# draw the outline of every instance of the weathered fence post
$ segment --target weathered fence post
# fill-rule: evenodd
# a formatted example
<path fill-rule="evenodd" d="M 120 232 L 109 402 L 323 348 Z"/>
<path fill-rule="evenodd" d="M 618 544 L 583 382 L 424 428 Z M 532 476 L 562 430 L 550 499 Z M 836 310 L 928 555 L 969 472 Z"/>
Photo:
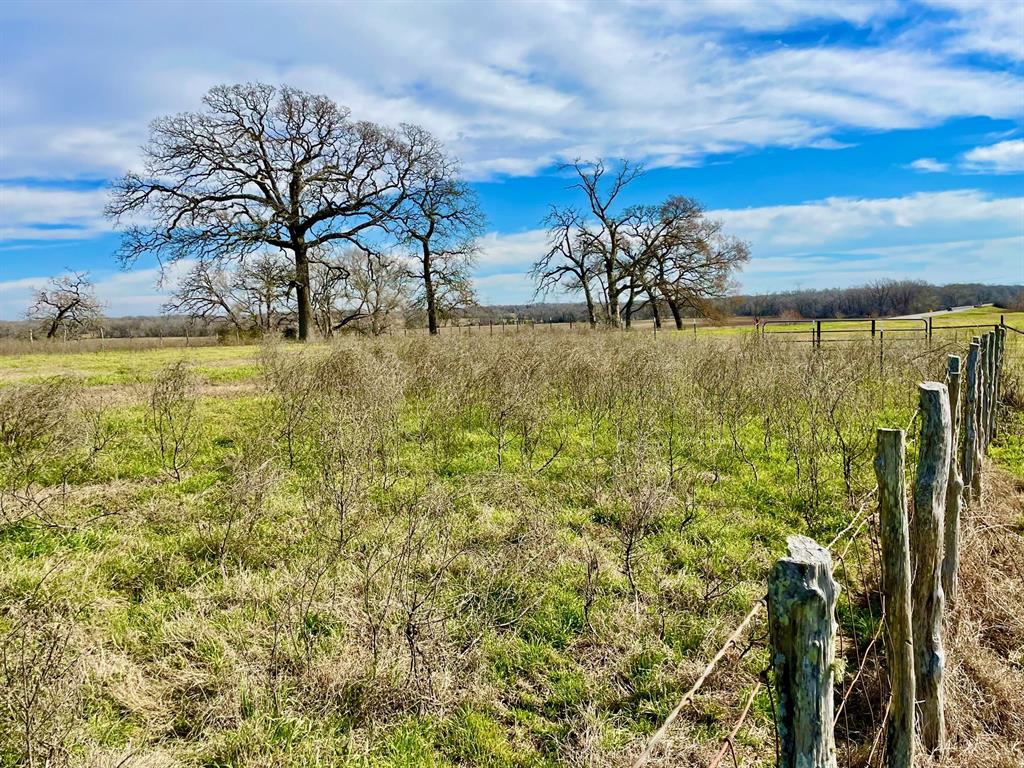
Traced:
<path fill-rule="evenodd" d="M 979 387 L 978 408 L 978 444 L 977 448 L 979 465 L 981 461 L 981 457 L 985 454 L 987 445 L 987 421 L 988 367 L 988 342 L 986 334 L 979 337 L 979 353 L 978 376 Z"/>
<path fill-rule="evenodd" d="M 886 641 L 886 654 L 891 694 L 886 736 L 886 750 L 885 765 L 891 768 L 912 768 L 914 759 L 914 713 L 915 699 L 914 654 L 911 618 L 911 573 L 907 502 L 905 482 L 905 435 L 902 429 L 877 429 L 875 469 L 879 490 L 882 589 L 884 602 Z"/>
<path fill-rule="evenodd" d="M 973 503 L 981 496 L 981 469 L 979 463 L 978 404 L 980 397 L 980 341 L 976 336 L 970 344 L 967 362 L 967 386 L 964 410 L 965 434 L 962 449 L 962 459 L 963 479 L 965 487 L 965 497 Z"/>
<path fill-rule="evenodd" d="M 959 356 L 952 355 L 948 357 L 947 376 L 947 385 L 951 418 L 951 453 L 945 503 L 944 538 L 944 553 L 942 563 L 942 585 L 945 598 L 951 604 L 955 601 L 956 597 L 960 541 L 960 521 L 964 483 L 961 475 L 959 458 L 957 452 L 959 441 L 961 417 L 961 370 L 962 362 Z"/>
<path fill-rule="evenodd" d="M 911 549 L 914 561 L 913 598 L 913 634 L 915 654 L 915 692 L 919 709 L 919 721 L 922 744 L 931 753 L 941 751 L 945 741 L 943 680 L 944 655 L 942 629 L 944 601 L 941 580 L 943 551 L 945 499 L 951 452 L 951 420 L 947 387 L 940 382 L 925 382 L 919 385 L 921 427 L 916 482 L 914 490 L 914 515 L 911 526 Z"/>
<path fill-rule="evenodd" d="M 832 575 L 831 554 L 811 539 L 801 536 L 790 536 L 787 541 L 789 555 L 777 561 L 769 577 L 768 604 L 773 667 L 778 696 L 777 718 L 779 739 L 780 768 L 835 768 L 834 715 L 832 668 L 834 663 L 836 626 L 834 612 L 839 589 Z"/>
<path fill-rule="evenodd" d="M 1006 328 L 1001 324 L 996 330 L 996 367 L 994 377 L 994 400 L 993 425 L 993 435 L 998 432 L 999 410 L 999 406 L 1001 394 L 1001 375 L 1004 362 L 1005 350 Z"/>
<path fill-rule="evenodd" d="M 988 394 L 987 430 L 988 444 L 995 436 L 995 429 L 997 414 L 997 385 L 1000 360 L 999 355 L 999 338 L 998 327 L 988 334 L 989 338 L 989 359 L 988 372 L 989 376 L 988 385 Z"/>

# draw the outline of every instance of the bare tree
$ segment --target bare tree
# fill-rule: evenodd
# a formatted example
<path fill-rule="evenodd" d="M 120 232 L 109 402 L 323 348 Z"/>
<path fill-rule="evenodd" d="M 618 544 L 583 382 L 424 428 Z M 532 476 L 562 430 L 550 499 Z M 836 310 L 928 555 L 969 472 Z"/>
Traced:
<path fill-rule="evenodd" d="M 623 161 L 611 172 L 602 160 L 587 164 L 577 161 L 566 167 L 574 170 L 577 180 L 573 187 L 583 192 L 587 202 L 586 214 L 570 208 L 553 207 L 545 221 L 549 234 L 549 250 L 530 270 L 540 294 L 556 286 L 583 292 L 592 326 L 596 320 L 591 282 L 598 284 L 606 322 L 613 327 L 630 324 L 632 317 L 646 305 L 653 310 L 656 325 L 660 325 L 660 304 L 667 304 L 673 315 L 677 328 L 681 328 L 683 309 L 690 307 L 705 315 L 714 312 L 713 300 L 725 296 L 732 286 L 731 274 L 750 257 L 748 245 L 724 234 L 722 223 L 708 219 L 702 206 L 690 197 L 674 196 L 659 205 L 635 205 L 619 210 L 617 203 L 624 189 L 643 174 L 642 167 Z"/>
<path fill-rule="evenodd" d="M 47 286 L 36 291 L 32 302 L 26 311 L 26 319 L 39 323 L 45 329 L 47 338 L 54 338 L 61 329 L 67 334 L 76 335 L 97 325 L 102 317 L 103 304 L 95 297 L 94 286 L 86 272 L 70 272 L 49 280 Z"/>
<path fill-rule="evenodd" d="M 322 96 L 287 87 L 251 84 L 215 87 L 203 98 L 204 110 L 157 119 L 151 126 L 150 140 L 144 148 L 145 173 L 129 173 L 116 183 L 106 211 L 109 217 L 119 222 L 131 216 L 148 219 L 150 224 L 126 226 L 118 257 L 126 267 L 144 255 L 155 256 L 162 265 L 190 257 L 204 263 L 227 264 L 268 248 L 282 249 L 293 255 L 299 338 L 306 341 L 310 330 L 310 263 L 323 248 L 337 242 L 359 243 L 380 236 L 405 199 L 414 178 L 423 178 L 425 166 L 434 166 L 439 149 L 432 137 L 420 128 L 405 125 L 396 130 L 351 120 L 347 109 Z"/>
<path fill-rule="evenodd" d="M 266 332 L 272 331 L 289 312 L 289 300 L 295 283 L 293 270 L 283 254 L 264 253 L 243 262 L 237 272 L 237 282 L 250 323 Z"/>
<path fill-rule="evenodd" d="M 582 291 L 585 299 L 588 321 L 592 328 L 596 327 L 597 321 L 592 285 L 595 278 L 595 263 L 587 246 L 587 238 L 581 237 L 580 232 L 584 227 L 582 215 L 573 209 L 553 206 L 544 222 L 548 232 L 549 249 L 543 257 L 534 263 L 530 274 L 537 284 L 535 295 L 546 294 L 559 286 L 570 291 Z"/>
<path fill-rule="evenodd" d="M 314 320 L 321 335 L 329 338 L 336 331 L 350 325 L 358 325 L 374 335 L 385 332 L 394 316 L 405 304 L 409 277 L 406 264 L 397 257 L 387 253 L 371 251 L 361 248 L 351 248 L 341 253 L 317 259 L 311 272 L 311 297 Z"/>
<path fill-rule="evenodd" d="M 290 266 L 282 257 L 269 254 L 260 254 L 234 267 L 227 267 L 200 261 L 181 278 L 171 299 L 162 306 L 166 313 L 179 313 L 207 321 L 222 320 L 241 330 L 257 328 L 265 332 L 272 330 L 288 310 L 288 300 L 292 283 Z"/>
<path fill-rule="evenodd" d="M 633 277 L 654 304 L 659 298 L 669 306 L 677 329 L 682 329 L 682 311 L 687 307 L 708 316 L 716 311 L 712 300 L 723 298 L 733 287 L 732 274 L 749 259 L 749 247 L 742 241 L 724 234 L 722 221 L 707 219 L 704 207 L 695 199 L 682 196 L 672 196 L 659 206 L 637 206 L 629 209 L 626 216 L 629 244 L 632 251 Z"/>
<path fill-rule="evenodd" d="M 609 172 L 603 160 L 599 159 L 594 163 L 587 165 L 577 161 L 571 165 L 579 180 L 573 187 L 584 192 L 591 213 L 598 225 L 595 229 L 585 228 L 579 230 L 585 247 L 597 259 L 598 273 L 602 281 L 607 322 L 615 328 L 621 325 L 620 301 L 622 294 L 628 292 L 632 283 L 632 267 L 628 260 L 623 217 L 612 212 L 623 189 L 643 174 L 643 167 L 623 160 L 615 171 Z"/>
<path fill-rule="evenodd" d="M 407 303 L 410 279 L 407 266 L 400 258 L 388 253 L 378 253 L 362 249 L 353 248 L 344 253 L 341 260 L 348 273 L 348 279 L 345 284 L 344 297 L 349 306 L 355 307 L 365 321 L 366 328 L 373 335 L 386 333 L 396 315 L 401 313 Z"/>
<path fill-rule="evenodd" d="M 633 283 L 625 222 L 622 214 L 615 211 L 619 196 L 628 185 L 643 174 L 643 167 L 623 160 L 614 171 L 608 169 L 601 158 L 592 164 L 577 160 L 562 169 L 572 169 L 578 181 L 571 186 L 584 194 L 588 211 L 585 217 L 569 209 L 554 209 L 548 218 L 550 230 L 560 226 L 559 222 L 568 223 L 575 228 L 574 246 L 580 259 L 589 267 L 584 272 L 593 272 L 600 285 L 606 321 L 614 327 L 619 327 L 622 321 L 620 307 L 622 295 L 629 292 Z M 551 271 L 550 264 L 541 271 Z"/>
<path fill-rule="evenodd" d="M 416 303 L 425 309 L 429 332 L 437 335 L 440 318 L 461 307 L 475 303 L 471 275 L 478 249 L 477 240 L 484 226 L 484 219 L 474 191 L 460 178 L 458 164 L 443 152 L 438 144 L 429 138 L 420 138 L 434 162 L 422 166 L 423 171 L 413 184 L 399 218 L 397 233 L 406 246 L 413 250 L 410 276 L 418 281 Z"/>

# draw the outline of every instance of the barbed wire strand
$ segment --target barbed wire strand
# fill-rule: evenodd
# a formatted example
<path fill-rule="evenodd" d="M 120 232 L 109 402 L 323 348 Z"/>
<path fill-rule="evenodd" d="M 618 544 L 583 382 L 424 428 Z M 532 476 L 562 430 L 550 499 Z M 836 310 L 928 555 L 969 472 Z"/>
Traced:
<path fill-rule="evenodd" d="M 674 709 L 670 712 L 662 726 L 653 734 L 644 750 L 632 764 L 632 768 L 640 768 L 647 764 L 654 750 L 666 735 L 671 725 L 686 705 L 692 702 L 694 697 L 711 673 L 727 652 L 738 640 L 740 636 L 764 605 L 766 598 L 761 598 L 756 602 L 748 613 L 728 638 L 725 643 L 706 666 L 691 688 L 686 692 Z"/>
<path fill-rule="evenodd" d="M 748 715 L 755 698 L 762 686 L 762 682 L 758 681 L 750 693 L 747 699 L 746 704 L 740 716 L 727 737 L 722 747 L 710 764 L 708 768 L 718 768 L 727 753 L 733 751 L 734 762 L 735 761 L 734 740 Z"/>

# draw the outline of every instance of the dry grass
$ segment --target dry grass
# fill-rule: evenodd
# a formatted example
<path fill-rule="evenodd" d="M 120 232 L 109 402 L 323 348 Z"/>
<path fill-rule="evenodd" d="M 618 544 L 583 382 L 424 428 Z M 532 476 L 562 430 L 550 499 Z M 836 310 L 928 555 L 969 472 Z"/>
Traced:
<path fill-rule="evenodd" d="M 271 344 L 261 350 L 192 350 L 185 399 L 197 408 L 179 473 L 163 461 L 152 399 L 181 350 L 5 361 L 36 376 L 74 367 L 74 408 L 58 425 L 24 416 L 56 414 L 54 383 L 0 387 L 11 443 L 0 478 L 8 495 L 30 490 L 42 511 L 0 529 L 0 597 L 17 599 L 59 560 L 48 589 L 80 608 L 67 628 L 53 617 L 37 625 L 70 631 L 81 709 L 67 708 L 76 744 L 65 765 L 300 766 L 626 766 L 763 589 L 765 570 L 792 531 L 808 531 L 825 541 L 850 521 L 850 502 L 872 485 L 871 448 L 875 424 L 906 424 L 915 406 L 916 381 L 943 375 L 945 349 L 902 345 L 886 352 L 884 374 L 870 344 L 828 345 L 821 351 L 752 338 L 535 333 L 506 337 L 347 339 L 306 349 Z M 985 590 L 1009 576 L 1013 553 L 966 552 L 966 592 L 983 595 L 956 630 L 967 639 L 964 696 L 978 698 L 978 716 L 953 731 L 961 757 L 971 739 L 1013 757 L 1020 727 L 1006 703 L 1024 687 L 995 663 L 1020 667 L 1019 605 Z M 765 662 L 763 643 L 744 657 L 734 649 L 680 719 L 654 765 L 708 766 Z M 738 738 L 737 755 L 743 764 L 769 765 L 773 755 L 769 701 L 762 691 Z M 1006 530 L 991 528 L 966 545 L 995 547 Z M 994 472 L 990 496 L 995 505 L 1005 497 Z M 49 637 L 32 625 L 26 639 L 38 645 Z M 181 410 L 174 390 L 161 413 Z M 240 375 L 211 380 L 235 363 Z"/>
<path fill-rule="evenodd" d="M 947 724 L 952 748 L 944 760 L 922 760 L 921 765 L 972 766 L 979 768 L 1018 768 L 1024 764 L 1024 542 L 1021 525 L 1024 512 L 1024 482 L 993 464 L 989 464 L 986 480 L 988 487 L 983 508 L 968 513 L 963 537 L 959 599 L 950 614 L 947 630 Z"/>

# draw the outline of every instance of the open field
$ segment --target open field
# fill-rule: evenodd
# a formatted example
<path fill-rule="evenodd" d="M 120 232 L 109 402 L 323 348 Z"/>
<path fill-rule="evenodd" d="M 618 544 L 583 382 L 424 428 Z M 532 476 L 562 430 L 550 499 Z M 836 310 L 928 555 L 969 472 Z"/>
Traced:
<path fill-rule="evenodd" d="M 912 424 L 918 380 L 944 378 L 946 354 L 963 351 L 961 342 L 893 344 L 881 365 L 871 340 L 813 348 L 731 329 L 690 334 L 524 332 L 490 335 L 477 330 L 433 339 L 398 336 L 303 347 L 279 345 L 0 356 L 0 582 L 5 708 L 0 714 L 0 765 L 202 766 L 628 766 L 738 620 L 763 593 L 766 571 L 795 531 L 827 541 L 846 528 L 873 485 L 874 427 Z M 969 615 L 954 676 L 983 713 L 953 728 L 959 755 L 973 743 L 992 747 L 971 764 L 1010 765 L 1024 747 L 1024 710 L 995 717 L 984 706 L 1021 677 L 1024 634 L 1012 602 Z M 1024 336 L 1009 335 L 1003 431 L 992 449 L 999 530 L 973 538 L 971 584 L 986 582 L 985 568 L 1020 556 L 1024 451 Z M 662 765 L 707 765 L 767 657 L 762 643 L 713 677 L 678 722 Z M 772 701 L 762 689 L 736 747 L 746 765 L 773 762 Z M 840 614 L 841 633 L 855 639 L 871 607 L 850 600 Z M 973 309 L 957 321 L 988 324 L 991 312 Z M 1023 313 L 1005 320 L 1024 327 Z"/>

